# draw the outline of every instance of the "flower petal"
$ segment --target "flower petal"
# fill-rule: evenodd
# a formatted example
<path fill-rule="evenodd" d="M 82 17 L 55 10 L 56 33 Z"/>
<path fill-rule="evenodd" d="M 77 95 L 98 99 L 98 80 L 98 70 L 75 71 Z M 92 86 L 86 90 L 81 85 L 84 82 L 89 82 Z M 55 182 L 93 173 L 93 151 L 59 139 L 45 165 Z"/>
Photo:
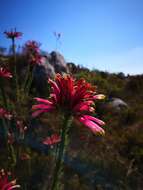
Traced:
<path fill-rule="evenodd" d="M 32 113 L 32 117 L 34 118 L 43 113 L 52 111 L 54 109 L 41 109 L 43 110 L 38 110 Z"/>
<path fill-rule="evenodd" d="M 33 105 L 32 108 L 32 110 L 39 109 L 45 109 L 54 108 L 54 106 L 50 105 L 40 104 L 36 104 L 38 105 Z"/>
<path fill-rule="evenodd" d="M 105 95 L 101 94 L 97 94 L 99 95 L 96 95 L 92 98 L 100 100 L 102 99 L 105 99 Z"/>
<path fill-rule="evenodd" d="M 103 134 L 105 133 L 105 131 L 95 123 L 93 121 L 86 119 L 83 117 L 79 117 L 79 121 L 89 128 L 94 134 L 98 133 Z"/>
<path fill-rule="evenodd" d="M 48 104 L 53 104 L 53 103 L 46 99 L 35 97 L 37 98 L 34 98 L 36 101 Z"/>
<path fill-rule="evenodd" d="M 76 111 L 85 111 L 83 110 L 87 111 L 86 110 L 88 111 L 90 109 L 88 108 L 92 106 L 90 105 L 94 102 L 92 101 L 84 101 L 86 102 L 81 102 L 74 106 L 73 110 Z"/>
<path fill-rule="evenodd" d="M 60 94 L 60 90 L 57 84 L 55 83 L 57 82 L 51 81 L 53 80 L 49 79 L 49 83 L 51 84 L 53 91 L 54 95 L 55 93 L 58 98 Z"/>
<path fill-rule="evenodd" d="M 106 123 L 101 120 L 92 116 L 88 115 L 86 115 L 82 116 L 86 119 L 94 121 L 100 125 L 106 125 L 104 124 Z"/>

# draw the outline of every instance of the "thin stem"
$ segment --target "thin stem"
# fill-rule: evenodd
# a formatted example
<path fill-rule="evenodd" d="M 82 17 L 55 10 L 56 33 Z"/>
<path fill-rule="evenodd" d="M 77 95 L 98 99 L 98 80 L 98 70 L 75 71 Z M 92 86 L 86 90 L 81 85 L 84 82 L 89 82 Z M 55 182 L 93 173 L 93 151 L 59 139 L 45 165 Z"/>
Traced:
<path fill-rule="evenodd" d="M 17 162 L 16 157 L 16 156 L 13 145 L 8 143 L 7 138 L 8 140 L 8 134 L 9 130 L 7 125 L 8 125 L 5 120 L 6 119 L 2 118 L 2 122 L 4 130 L 4 138 L 8 152 L 9 152 L 12 160 L 12 166 L 13 168 L 16 164 L 16 160 Z"/>
<path fill-rule="evenodd" d="M 26 88 L 26 84 L 28 80 L 30 73 L 30 64 L 28 64 L 27 73 L 23 86 L 23 90 L 24 89 Z"/>
<path fill-rule="evenodd" d="M 4 139 L 7 145 L 7 137 L 8 131 L 6 123 L 4 118 L 2 118 L 2 123 L 4 131 Z"/>
<path fill-rule="evenodd" d="M 8 108 L 6 96 L 4 90 L 2 82 L 0 82 L 0 88 L 3 101 L 3 104 L 6 109 Z"/>
<path fill-rule="evenodd" d="M 7 149 L 9 149 L 9 153 L 10 152 L 13 163 L 14 166 L 16 163 L 16 158 L 13 146 L 12 144 L 8 144 L 7 141 L 9 129 L 9 124 L 10 124 L 8 120 L 7 123 L 3 117 L 2 120 L 2 121 L 4 129 L 4 139 L 6 142 Z M 8 109 L 7 99 L 5 93 L 3 86 L 3 84 L 1 80 L 0 83 L 0 88 L 3 101 L 3 104 L 6 109 Z"/>
<path fill-rule="evenodd" d="M 63 125 L 61 133 L 61 143 L 60 143 L 58 152 L 56 164 L 54 173 L 54 177 L 52 185 L 51 190 L 56 190 L 59 182 L 59 179 L 62 168 L 62 164 L 65 151 L 67 145 L 67 141 L 69 128 L 71 124 L 71 121 L 70 116 L 65 116 L 65 118 L 63 122 Z"/>
<path fill-rule="evenodd" d="M 25 90 L 27 91 L 27 96 L 30 90 L 31 86 L 31 85 L 33 81 L 33 70 L 32 68 L 30 79 L 29 77 L 28 83 Z"/>
<path fill-rule="evenodd" d="M 15 38 L 12 38 L 12 52 L 15 59 L 16 52 L 15 54 Z"/>
<path fill-rule="evenodd" d="M 15 38 L 12 38 L 12 49 L 14 60 L 14 73 L 15 77 L 16 91 L 16 95 L 18 102 L 19 100 L 19 86 L 18 81 L 17 70 L 16 57 L 15 43 Z"/>
<path fill-rule="evenodd" d="M 9 144 L 10 154 L 11 152 L 12 164 L 13 168 L 16 164 L 17 162 L 16 154 L 14 150 L 14 148 L 12 144 Z"/>

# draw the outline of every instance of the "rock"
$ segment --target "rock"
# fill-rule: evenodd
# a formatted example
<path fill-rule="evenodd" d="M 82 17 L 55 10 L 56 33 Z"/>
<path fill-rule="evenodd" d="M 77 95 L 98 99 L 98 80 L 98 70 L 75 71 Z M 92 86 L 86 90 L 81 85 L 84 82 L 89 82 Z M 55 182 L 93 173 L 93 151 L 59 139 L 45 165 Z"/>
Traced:
<path fill-rule="evenodd" d="M 37 66 L 41 66 L 36 68 L 39 69 L 39 73 L 40 72 L 40 68 L 41 68 L 41 73 L 40 74 L 42 75 L 42 72 L 44 76 L 45 75 L 48 79 L 50 77 L 51 78 L 55 76 L 55 69 L 54 68 L 48 61 L 45 57 L 43 57 L 43 61 L 42 61 L 41 65 L 37 65 Z"/>
<path fill-rule="evenodd" d="M 54 68 L 56 73 L 69 73 L 68 67 L 64 58 L 59 52 L 53 51 L 47 56 L 47 58 L 49 62 Z"/>
<path fill-rule="evenodd" d="M 37 91 L 38 93 L 39 91 L 39 95 L 44 95 L 42 94 L 46 93 L 47 83 L 47 79 L 49 78 L 53 78 L 57 72 L 58 73 L 62 74 L 65 73 L 69 73 L 69 70 L 65 60 L 63 56 L 58 52 L 52 51 L 54 52 L 49 53 L 45 52 L 41 52 L 42 59 L 41 63 L 34 66 L 33 75 L 33 87 L 35 87 Z M 27 71 L 27 66 L 26 64 L 22 66 L 24 68 L 20 69 L 23 71 L 19 74 L 23 77 L 23 80 L 26 75 Z"/>
<path fill-rule="evenodd" d="M 70 72 L 71 73 L 77 73 L 79 68 L 79 66 L 77 66 L 73 63 L 72 62 L 68 62 L 67 65 Z"/>
<path fill-rule="evenodd" d="M 54 68 L 48 63 L 44 62 L 40 65 L 35 65 L 33 72 L 34 85 L 39 93 L 40 94 L 42 95 L 47 87 L 47 82 L 49 77 L 52 78 L 54 77 L 55 73 Z"/>
<path fill-rule="evenodd" d="M 122 100 L 123 99 L 117 98 L 110 98 L 108 104 L 107 102 L 107 106 L 116 110 L 119 111 L 125 108 L 129 108 L 128 107 L 127 103 Z"/>

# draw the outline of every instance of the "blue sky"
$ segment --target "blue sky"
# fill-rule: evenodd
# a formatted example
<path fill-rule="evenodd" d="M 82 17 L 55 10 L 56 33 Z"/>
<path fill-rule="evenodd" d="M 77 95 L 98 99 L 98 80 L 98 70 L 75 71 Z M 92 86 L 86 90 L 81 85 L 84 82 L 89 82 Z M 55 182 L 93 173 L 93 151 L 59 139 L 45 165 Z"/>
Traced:
<path fill-rule="evenodd" d="M 59 44 L 58 49 L 65 56 L 66 60 L 85 66 L 92 69 L 93 68 L 111 72 L 121 72 L 133 74 L 138 74 L 143 73 L 143 0 L 0 0 L 0 46 L 7 46 L 11 43 L 2 35 L 3 31 L 15 27 L 20 31 L 24 33 L 22 39 L 17 41 L 19 45 L 30 39 L 36 40 L 42 43 L 42 48 L 49 52 L 55 49 L 56 44 L 53 32 L 56 31 L 62 33 L 61 40 L 61 44 Z"/>

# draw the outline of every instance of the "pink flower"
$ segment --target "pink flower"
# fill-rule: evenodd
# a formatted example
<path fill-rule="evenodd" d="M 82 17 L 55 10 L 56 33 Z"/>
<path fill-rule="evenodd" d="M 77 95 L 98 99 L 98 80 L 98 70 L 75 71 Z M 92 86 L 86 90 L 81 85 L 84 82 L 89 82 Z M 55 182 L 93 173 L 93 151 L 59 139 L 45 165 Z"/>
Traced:
<path fill-rule="evenodd" d="M 25 45 L 25 50 L 31 52 L 31 53 L 33 52 L 36 53 L 34 52 L 39 52 L 39 50 L 40 44 L 37 42 L 33 40 L 32 41 L 28 41 Z"/>
<path fill-rule="evenodd" d="M 20 188 L 20 187 L 21 186 L 16 184 L 16 180 L 11 179 L 12 177 L 11 178 L 11 173 L 10 172 L 6 172 L 2 169 L 0 172 L 0 190 L 10 190 Z"/>
<path fill-rule="evenodd" d="M 21 32 L 17 32 L 15 28 L 14 30 L 9 31 L 5 31 L 4 34 L 5 34 L 7 38 L 13 39 L 18 38 L 22 36 L 22 33 Z"/>
<path fill-rule="evenodd" d="M 0 77 L 7 78 L 12 78 L 12 74 L 6 69 L 2 67 L 0 67 Z"/>
<path fill-rule="evenodd" d="M 22 153 L 20 156 L 20 159 L 23 160 L 30 160 L 31 159 L 30 155 L 26 153 Z"/>
<path fill-rule="evenodd" d="M 28 41 L 25 45 L 25 46 L 24 50 L 26 54 L 28 57 L 30 63 L 34 65 L 37 64 L 41 64 L 42 62 L 42 56 L 40 54 L 40 48 L 39 50 L 40 44 L 35 41 Z"/>
<path fill-rule="evenodd" d="M 61 140 L 60 136 L 58 134 L 55 134 L 51 135 L 51 136 L 46 138 L 46 139 L 43 140 L 43 144 L 48 145 L 53 145 L 59 143 Z"/>
<path fill-rule="evenodd" d="M 7 118 L 5 119 L 11 120 L 12 116 L 9 112 L 2 108 L 0 108 L 0 118 Z"/>
<path fill-rule="evenodd" d="M 87 126 L 93 133 L 99 133 L 104 134 L 104 130 L 98 125 L 104 125 L 104 122 L 94 117 L 86 115 L 82 115 L 84 116 L 81 116 L 78 118 L 80 122 Z"/>
<path fill-rule="evenodd" d="M 33 111 L 34 111 L 32 115 L 35 117 L 42 113 L 46 112 L 50 112 L 54 110 L 59 109 L 65 113 L 69 113 L 67 114 L 72 115 L 87 127 L 94 133 L 99 133 L 103 134 L 104 130 L 99 126 L 101 126 L 105 124 L 104 122 L 92 116 L 88 115 L 94 112 L 94 100 L 98 99 L 98 95 L 96 95 L 95 90 L 96 89 L 84 80 L 83 79 L 76 81 L 75 79 L 68 75 L 62 76 L 59 74 L 57 74 L 55 80 L 55 81 L 49 79 L 49 83 L 51 87 L 51 92 L 50 96 L 48 100 L 40 98 L 35 98 L 35 100 L 39 103 L 37 104 L 32 107 Z M 101 98 L 101 94 L 99 97 Z"/>

